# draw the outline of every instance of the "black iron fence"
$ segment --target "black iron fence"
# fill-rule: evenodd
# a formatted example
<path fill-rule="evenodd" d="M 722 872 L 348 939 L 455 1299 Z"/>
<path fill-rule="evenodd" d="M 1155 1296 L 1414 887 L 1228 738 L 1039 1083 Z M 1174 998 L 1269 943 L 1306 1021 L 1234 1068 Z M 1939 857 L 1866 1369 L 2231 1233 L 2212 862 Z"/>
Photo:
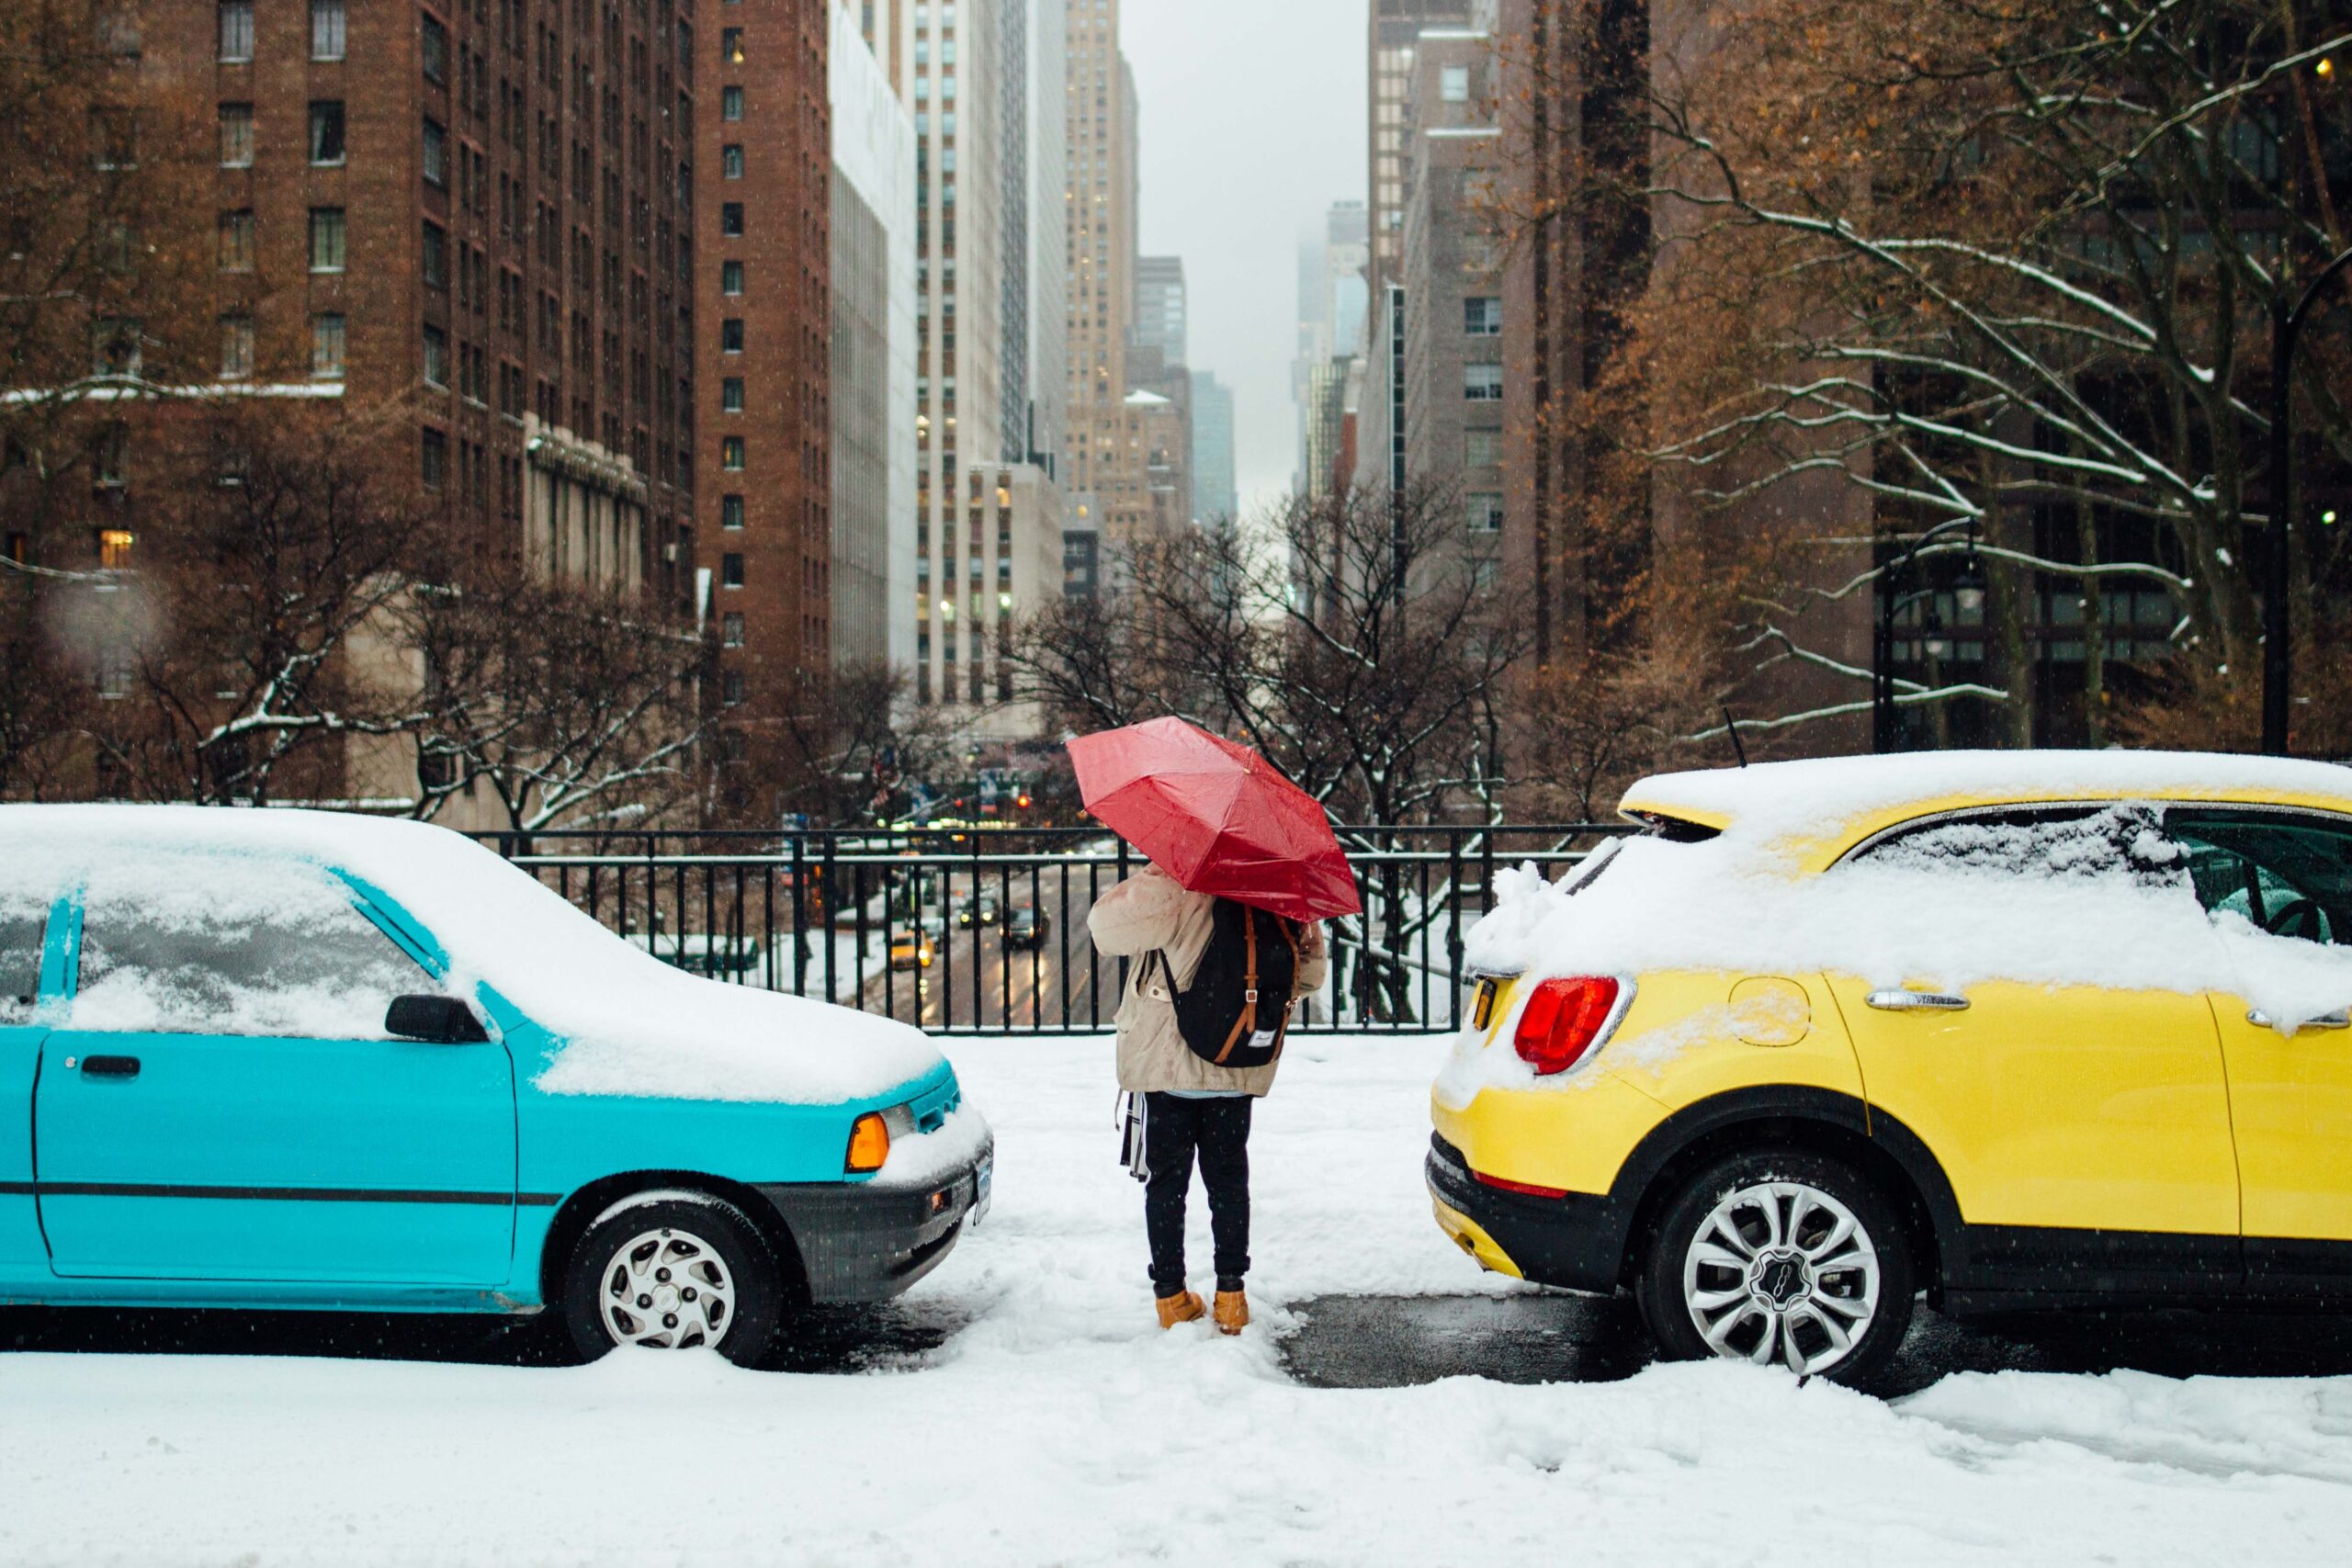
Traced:
<path fill-rule="evenodd" d="M 1118 1007 L 1128 964 L 1096 954 L 1084 922 L 1094 899 L 1145 863 L 1122 841 L 1095 829 L 988 832 L 571 831 L 476 835 L 613 931 L 666 962 L 715 979 L 833 1001 L 952 1033 L 1063 1035 L 1108 1028 Z M 1464 935 L 1492 905 L 1495 871 L 1531 860 L 1553 874 L 1625 827 L 1597 824 L 1342 829 L 1365 911 L 1329 924 L 1334 976 L 1326 993 L 1303 1005 L 1294 1029 L 1317 1032 L 1437 1032 L 1459 1028 L 1464 1008 Z"/>

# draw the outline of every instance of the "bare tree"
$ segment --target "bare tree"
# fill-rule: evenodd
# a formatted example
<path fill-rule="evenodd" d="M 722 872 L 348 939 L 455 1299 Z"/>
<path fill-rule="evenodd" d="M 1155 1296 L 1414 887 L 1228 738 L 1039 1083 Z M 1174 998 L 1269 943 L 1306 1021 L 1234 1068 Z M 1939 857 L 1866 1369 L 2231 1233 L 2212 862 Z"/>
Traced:
<path fill-rule="evenodd" d="M 423 657 L 425 723 L 420 726 L 420 816 L 440 813 L 458 795 L 491 798 L 505 828 L 515 832 L 655 824 L 682 810 L 699 810 L 702 750 L 712 731 L 702 689 L 711 650 L 707 637 L 662 618 L 643 597 L 620 584 L 598 585 L 546 580 L 514 563 L 480 564 L 419 589 L 403 599 L 403 639 Z"/>
<path fill-rule="evenodd" d="M 805 816 L 821 827 L 894 822 L 913 808 L 910 784 L 943 776 L 955 758 L 956 728 L 939 708 L 913 702 L 909 675 L 884 663 L 849 664 L 806 680 L 794 701 L 774 695 L 741 716 L 748 742 L 745 761 L 752 775 L 774 782 L 772 802 L 777 812 Z"/>
<path fill-rule="evenodd" d="M 2027 622 L 2043 594 L 2079 609 L 2087 721 L 2098 734 L 2111 678 L 2104 612 L 2116 590 L 2158 589 L 2179 607 L 2172 647 L 2207 675 L 2171 686 L 2176 698 L 2254 668 L 2259 621 L 2251 570 L 2287 498 L 2265 493 L 2268 314 L 2345 242 L 2340 141 L 2345 87 L 2318 66 L 2352 41 L 2352 8 L 2252 0 L 2018 0 L 1993 6 L 1923 6 L 1894 0 L 1754 0 L 1653 41 L 1655 68 L 1634 101 L 1653 152 L 1635 166 L 1657 226 L 1648 293 L 1588 413 L 1638 433 L 1629 446 L 1689 526 L 1661 542 L 1675 577 L 1701 570 L 1723 589 L 1708 610 L 1726 695 L 1759 671 L 1802 670 L 1852 694 L 1764 716 L 1766 725 L 1804 725 L 1867 708 L 1870 669 L 1822 635 L 1886 588 L 1887 563 L 1941 524 L 1955 526 L 1922 549 L 1917 588 L 1972 553 L 1989 577 L 1984 676 L 1908 682 L 1897 700 L 1928 709 L 1957 700 L 1992 704 L 2016 739 L 2032 734 Z M 2306 354 L 2298 380 L 2312 446 L 2352 462 L 2339 351 Z M 1770 552 L 1721 564 L 1724 535 L 1791 512 L 1817 520 Z M 2297 544 L 2298 605 L 2308 623 L 2342 563 L 2308 528 Z M 1553 0 L 1543 8 L 1564 28 L 1598 27 L 1598 0 Z M 1560 197 L 1583 202 L 1609 171 L 1589 168 Z M 1843 491 L 1869 525 L 1839 527 Z M 1537 91 L 1566 101 L 1578 84 L 1558 79 Z"/>

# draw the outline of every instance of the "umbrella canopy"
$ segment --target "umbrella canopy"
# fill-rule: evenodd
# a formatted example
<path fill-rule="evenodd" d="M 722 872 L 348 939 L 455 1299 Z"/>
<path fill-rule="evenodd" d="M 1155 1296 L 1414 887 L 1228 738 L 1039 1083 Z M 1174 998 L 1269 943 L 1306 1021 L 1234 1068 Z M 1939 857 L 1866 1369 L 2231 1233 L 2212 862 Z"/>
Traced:
<path fill-rule="evenodd" d="M 1357 886 L 1323 807 L 1257 753 L 1171 716 L 1072 739 L 1069 746 L 1085 807 L 1189 890 L 1220 896 L 1301 921 L 1361 911 Z"/>

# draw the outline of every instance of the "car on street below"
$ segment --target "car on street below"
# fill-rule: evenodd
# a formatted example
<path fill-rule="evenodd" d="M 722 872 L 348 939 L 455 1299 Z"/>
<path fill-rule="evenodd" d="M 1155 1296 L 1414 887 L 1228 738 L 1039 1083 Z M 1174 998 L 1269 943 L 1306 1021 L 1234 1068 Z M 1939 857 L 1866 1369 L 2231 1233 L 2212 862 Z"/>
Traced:
<path fill-rule="evenodd" d="M 1920 1292 L 1951 1314 L 2116 1304 L 2352 1302 L 2352 771 L 2316 762 L 2186 754 L 2016 752 L 1846 759 L 1663 776 L 1634 784 L 1621 807 L 1643 832 L 1607 845 L 1556 884 L 1510 873 L 1498 908 L 1469 938 L 1473 1019 L 1434 1088 L 1427 1179 L 1441 1229 L 1486 1269 L 1583 1292 L 1631 1291 L 1664 1354 L 1735 1358 L 1864 1382 L 1894 1354 Z"/>
<path fill-rule="evenodd" d="M 1008 947 L 1035 950 L 1042 947 L 1050 933 L 1051 920 L 1047 913 L 1030 905 L 1023 905 L 1014 909 L 1005 922 L 1003 941 Z"/>
<path fill-rule="evenodd" d="M 803 1303 L 887 1300 L 936 1267 L 988 1203 L 993 1139 L 948 1065 L 917 1031 L 865 1014 L 679 973 L 487 850 L 438 827 L 310 811 L 175 807 L 0 806 L 0 1082 L 19 1099 L 0 1124 L 0 1301 L 36 1304 L 427 1311 L 557 1316 L 580 1350 L 708 1346 L 739 1361 L 758 1359 Z"/>
<path fill-rule="evenodd" d="M 890 937 L 889 960 L 890 967 L 895 970 L 910 970 L 932 967 L 936 953 L 931 933 L 919 929 L 907 930 L 901 929 Z"/>
<path fill-rule="evenodd" d="M 995 895 L 979 894 L 961 906 L 956 912 L 956 924 L 962 929 L 997 925 L 1001 918 L 1001 903 Z"/>

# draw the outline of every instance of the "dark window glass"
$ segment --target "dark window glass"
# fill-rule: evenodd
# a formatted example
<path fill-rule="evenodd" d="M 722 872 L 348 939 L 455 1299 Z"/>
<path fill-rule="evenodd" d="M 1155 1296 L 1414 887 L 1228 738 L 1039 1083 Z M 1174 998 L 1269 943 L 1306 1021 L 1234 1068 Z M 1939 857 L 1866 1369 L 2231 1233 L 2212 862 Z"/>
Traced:
<path fill-rule="evenodd" d="M 727 529 L 741 529 L 744 525 L 744 498 L 739 494 L 731 494 L 722 497 L 721 514 L 721 526 Z"/>
<path fill-rule="evenodd" d="M 730 588 L 741 588 L 744 583 L 744 557 L 738 553 L 728 553 L 722 557 L 722 585 Z"/>
<path fill-rule="evenodd" d="M 423 226 L 422 269 L 424 282 L 426 287 L 438 289 L 446 288 L 447 285 L 446 232 L 442 226 L 428 220 Z"/>
<path fill-rule="evenodd" d="M 437 84 L 447 83 L 447 33 L 443 24 L 430 16 L 423 17 L 422 55 L 423 73 L 427 79 Z"/>
<path fill-rule="evenodd" d="M 314 164 L 340 164 L 345 160 L 345 106 L 341 100 L 319 100 L 310 104 L 310 161 Z"/>
<path fill-rule="evenodd" d="M 2167 821 L 2173 837 L 2187 851 L 2191 878 L 2203 907 L 2218 918 L 2238 917 L 2272 934 L 2337 945 L 2352 945 L 2352 823 L 2283 815 L 2192 809 L 2175 811 Z"/>
<path fill-rule="evenodd" d="M 744 231 L 744 207 L 741 202 L 722 203 L 721 222 L 721 234 L 726 237 L 741 237 Z"/>
<path fill-rule="evenodd" d="M 38 990 L 47 911 L 37 903 L 0 900 L 0 1026 L 28 1022 Z"/>
<path fill-rule="evenodd" d="M 722 322 L 722 351 L 729 353 L 740 353 L 744 351 L 745 338 L 744 321 L 741 319 L 725 319 Z"/>

